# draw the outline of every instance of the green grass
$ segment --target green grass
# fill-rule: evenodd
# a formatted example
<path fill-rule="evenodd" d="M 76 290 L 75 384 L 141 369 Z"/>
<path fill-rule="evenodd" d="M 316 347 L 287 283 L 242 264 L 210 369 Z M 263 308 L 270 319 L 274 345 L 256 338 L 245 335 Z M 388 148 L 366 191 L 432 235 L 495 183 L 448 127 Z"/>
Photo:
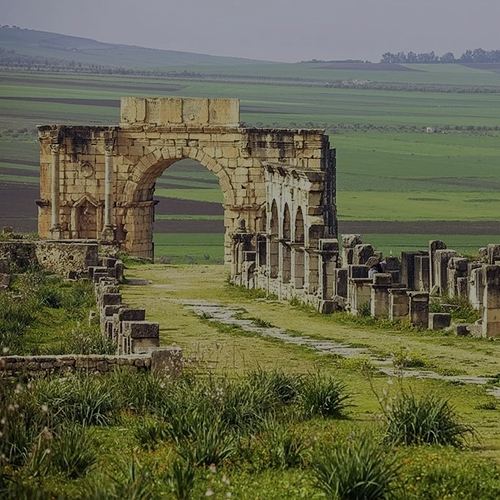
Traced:
<path fill-rule="evenodd" d="M 38 145 L 36 140 L 23 135 L 13 138 L 6 130 L 31 129 L 38 123 L 118 123 L 119 111 L 117 107 L 55 102 L 40 102 L 21 100 L 27 98 L 118 100 L 123 95 L 151 96 L 156 95 L 241 98 L 242 122 L 260 126 L 323 127 L 339 131 L 330 136 L 331 145 L 338 150 L 337 206 L 340 220 L 453 220 L 484 221 L 497 220 L 500 184 L 497 171 L 499 131 L 490 128 L 500 126 L 500 102 L 496 94 L 466 94 L 296 87 L 223 82 L 179 81 L 164 79 L 110 76 L 62 74 L 9 73 L 0 83 L 0 94 L 20 100 L 0 100 L 0 161 L 0 182 L 37 182 L 36 177 L 25 176 L 25 172 L 34 172 L 38 161 Z M 456 65 L 418 65 L 418 71 L 401 71 L 333 70 L 310 64 L 198 67 L 201 73 L 213 72 L 322 79 L 368 78 L 372 80 L 394 82 L 481 85 L 498 81 L 498 74 Z M 158 181 L 156 195 L 185 200 L 222 203 L 223 197 L 213 174 L 191 162 L 179 162 L 167 170 Z M 428 134 L 418 130 L 437 125 L 446 133 Z M 157 256 L 168 253 L 165 242 L 157 241 Z M 490 127 L 488 131 L 466 131 L 469 126 Z M 202 250 L 197 259 L 207 252 Z"/>
<path fill-rule="evenodd" d="M 496 220 L 499 208 L 500 196 L 499 192 L 470 192 L 466 193 L 438 192 L 429 193 L 423 192 L 402 193 L 398 192 L 350 191 L 346 192 L 338 191 L 337 196 L 338 217 L 342 220 L 363 220 L 426 221 L 431 220 L 454 221 L 460 220 L 467 221 L 481 221 Z"/>
<path fill-rule="evenodd" d="M 155 260 L 167 260 L 174 264 L 192 263 L 215 264 L 222 264 L 224 254 L 223 243 L 224 235 L 211 233 L 155 233 L 154 238 Z"/>

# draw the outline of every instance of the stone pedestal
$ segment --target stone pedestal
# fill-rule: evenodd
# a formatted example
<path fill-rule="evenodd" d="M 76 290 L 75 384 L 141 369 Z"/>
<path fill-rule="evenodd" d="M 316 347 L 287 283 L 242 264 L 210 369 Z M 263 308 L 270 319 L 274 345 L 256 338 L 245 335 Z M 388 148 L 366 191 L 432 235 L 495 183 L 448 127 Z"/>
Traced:
<path fill-rule="evenodd" d="M 429 293 L 421 292 L 408 292 L 409 300 L 409 309 L 410 323 L 415 326 L 423 328 L 428 328 L 429 320 Z"/>
<path fill-rule="evenodd" d="M 409 297 L 407 293 L 409 289 L 405 288 L 389 288 L 389 319 L 393 321 L 404 321 L 408 320 L 409 316 Z"/>
<path fill-rule="evenodd" d="M 469 299 L 473 307 L 478 310 L 483 311 L 484 280 L 483 282 L 483 271 L 481 267 L 475 268 L 470 271 L 469 288 Z"/>
<path fill-rule="evenodd" d="M 415 266 L 414 285 L 414 289 L 417 291 L 430 292 L 430 260 L 428 255 L 415 255 Z"/>
<path fill-rule="evenodd" d="M 348 268 L 339 268 L 335 269 L 334 290 L 334 295 L 346 298 L 348 297 Z"/>
<path fill-rule="evenodd" d="M 388 273 L 378 273 L 373 276 L 373 283 L 371 286 L 371 300 L 370 304 L 371 308 L 371 316 L 376 317 L 387 316 L 389 312 L 390 299 L 389 298 L 389 289 L 392 285 L 392 276 Z"/>
<path fill-rule="evenodd" d="M 438 330 L 450 327 L 451 322 L 451 318 L 450 314 L 446 313 L 429 313 L 429 323 L 428 328 L 432 330 Z"/>
<path fill-rule="evenodd" d="M 319 287 L 321 291 L 321 300 L 331 300 L 333 296 L 335 272 L 338 264 L 338 255 L 339 248 L 337 239 L 319 239 L 319 255 L 320 263 L 319 267 L 320 275 L 320 282 Z"/>
<path fill-rule="evenodd" d="M 447 280 L 448 284 L 447 288 L 448 290 L 448 294 L 451 296 L 459 295 L 458 284 L 458 279 L 467 277 L 468 267 L 468 263 L 467 259 L 458 257 L 452 257 L 448 263 L 448 275 Z"/>
<path fill-rule="evenodd" d="M 349 265 L 353 264 L 354 248 L 357 245 L 362 244 L 362 240 L 360 235 L 354 234 L 348 235 L 342 235 L 342 267 L 346 267 Z"/>
<path fill-rule="evenodd" d="M 349 278 L 349 295 L 348 299 L 350 307 L 351 314 L 358 315 L 361 309 L 365 307 L 370 307 L 371 297 L 371 286 L 374 281 L 370 278 Z"/>

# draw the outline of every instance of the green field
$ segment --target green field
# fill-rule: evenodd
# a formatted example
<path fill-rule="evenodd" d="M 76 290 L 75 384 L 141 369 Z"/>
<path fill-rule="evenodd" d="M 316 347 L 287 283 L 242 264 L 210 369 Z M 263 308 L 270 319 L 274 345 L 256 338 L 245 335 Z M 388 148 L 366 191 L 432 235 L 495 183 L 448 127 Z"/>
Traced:
<path fill-rule="evenodd" d="M 154 240 L 155 258 L 160 261 L 163 261 L 174 264 L 196 263 L 211 264 L 222 264 L 224 260 L 223 234 L 211 233 L 160 233 L 154 235 Z"/>
<path fill-rule="evenodd" d="M 119 122 L 118 99 L 125 95 L 150 96 L 190 96 L 236 97 L 241 99 L 241 120 L 246 124 L 271 127 L 323 127 L 329 132 L 331 145 L 338 150 L 337 202 L 339 219 L 346 222 L 353 221 L 497 221 L 500 210 L 500 149 L 500 93 L 446 92 L 347 89 L 293 85 L 293 81 L 311 80 L 366 79 L 377 82 L 444 85 L 493 86 L 500 84 L 500 73 L 454 65 L 414 65 L 407 71 L 329 69 L 321 64 L 253 64 L 191 66 L 189 70 L 205 75 L 230 75 L 241 77 L 241 81 L 200 81 L 148 77 L 3 72 L 0 77 L 0 184 L 23 182 L 35 187 L 37 180 L 32 174 L 37 169 L 38 149 L 34 128 L 39 123 L 110 124 Z M 184 162 L 169 168 L 157 182 L 156 197 L 217 204 L 222 203 L 222 195 L 215 176 L 192 162 Z M 160 203 L 157 221 L 196 220 L 196 213 L 170 213 L 168 208 Z M 203 238 L 198 237 L 188 246 L 200 246 L 196 257 L 214 253 Z M 157 255 L 166 255 L 167 244 L 156 241 Z M 467 235 L 462 238 L 457 235 L 456 246 L 468 247 Z M 424 133 L 427 126 L 439 127 L 440 133 Z M 263 77 L 260 82 L 244 80 L 244 76 Z M 181 67 L 173 65 L 167 68 L 172 71 Z M 377 245 L 387 246 L 377 237 Z M 490 232 L 486 240 L 495 239 Z M 430 232 L 423 228 L 424 237 Z"/>

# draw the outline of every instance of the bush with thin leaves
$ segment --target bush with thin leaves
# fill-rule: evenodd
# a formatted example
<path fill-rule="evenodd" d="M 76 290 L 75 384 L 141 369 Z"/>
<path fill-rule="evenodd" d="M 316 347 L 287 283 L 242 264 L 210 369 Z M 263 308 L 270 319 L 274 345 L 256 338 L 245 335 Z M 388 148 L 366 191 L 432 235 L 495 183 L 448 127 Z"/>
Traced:
<path fill-rule="evenodd" d="M 191 498 L 191 494 L 195 486 L 195 469 L 192 464 L 188 461 L 177 459 L 174 463 L 169 471 L 168 471 L 165 479 L 170 491 L 177 500 L 188 500 Z"/>
<path fill-rule="evenodd" d="M 188 422 L 188 428 L 177 428 L 174 435 L 177 445 L 179 455 L 191 463 L 197 466 L 214 464 L 216 465 L 235 455 L 237 451 L 236 436 L 227 425 L 218 418 L 213 416 L 204 416 L 200 415 L 196 418 Z"/>
<path fill-rule="evenodd" d="M 275 369 L 273 370 L 264 370 L 260 369 L 249 373 L 248 377 L 250 384 L 260 388 L 260 390 L 267 392 L 272 395 L 273 400 L 277 401 L 284 404 L 288 404 L 294 401 L 297 397 L 303 376 L 284 373 L 282 370 Z"/>
<path fill-rule="evenodd" d="M 113 410 L 120 409 L 112 387 L 105 378 L 98 376 L 92 376 L 81 374 L 64 379 L 51 379 L 38 381 L 34 387 L 34 393 L 39 403 L 47 406 L 55 422 L 60 422 L 67 420 L 87 425 L 104 425 L 110 422 Z"/>
<path fill-rule="evenodd" d="M 307 417 L 317 416 L 328 417 L 337 417 L 341 416 L 342 412 L 348 405 L 349 396 L 345 394 L 345 385 L 330 376 L 317 374 L 304 377 L 299 391 L 298 398 L 301 409 Z"/>
<path fill-rule="evenodd" d="M 374 500 L 390 498 L 397 475 L 398 468 L 393 457 L 369 434 L 363 434 L 357 436 L 353 436 L 345 442 L 323 451 L 322 456 L 313 466 L 314 479 L 316 487 L 323 491 L 328 500 Z"/>
<path fill-rule="evenodd" d="M 67 423 L 56 430 L 52 446 L 52 464 L 56 469 L 61 471 L 73 479 L 81 476 L 87 473 L 95 464 L 97 460 L 96 445 L 93 435 L 89 429 L 78 424 L 71 423 Z"/>
<path fill-rule="evenodd" d="M 21 465 L 26 462 L 38 437 L 48 422 L 48 417 L 42 406 L 34 398 L 32 390 L 19 384 L 15 387 L 10 383 L 3 381 L 0 385 L 0 457 L 4 457 L 10 464 Z"/>
<path fill-rule="evenodd" d="M 80 493 L 78 497 L 84 500 L 156 500 L 159 496 L 155 487 L 154 477 L 150 467 L 142 466 L 134 455 L 130 459 L 123 458 L 118 461 L 116 465 L 117 469 L 112 475 L 100 475 L 87 482 L 85 487 Z"/>
<path fill-rule="evenodd" d="M 413 393 L 402 392 L 393 405 L 386 413 L 387 422 L 386 439 L 388 443 L 395 445 L 408 445 L 431 444 L 459 446 L 463 445 L 468 437 L 474 436 L 473 428 L 460 422 L 456 413 L 447 401 L 434 394 L 428 394 L 418 397 Z"/>
<path fill-rule="evenodd" d="M 269 461 L 269 465 L 274 468 L 286 468 L 303 466 L 306 462 L 309 456 L 309 450 L 305 439 L 297 431 L 293 431 L 290 427 L 282 424 L 274 418 L 270 418 L 263 424 L 263 431 L 260 436 L 261 441 L 268 453 Z"/>
<path fill-rule="evenodd" d="M 145 417 L 138 420 L 134 433 L 134 437 L 138 440 L 142 447 L 146 449 L 155 449 L 161 441 L 163 441 L 167 439 L 169 435 L 168 428 L 168 423 L 162 420 L 152 417 Z"/>

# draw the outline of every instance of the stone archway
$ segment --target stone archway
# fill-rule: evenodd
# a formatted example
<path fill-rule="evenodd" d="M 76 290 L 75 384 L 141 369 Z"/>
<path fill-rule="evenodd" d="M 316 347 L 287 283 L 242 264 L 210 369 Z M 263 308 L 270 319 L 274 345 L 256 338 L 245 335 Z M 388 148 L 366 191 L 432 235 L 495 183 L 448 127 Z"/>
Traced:
<path fill-rule="evenodd" d="M 137 98 L 128 97 L 121 100 L 121 123 L 117 127 L 49 125 L 39 127 L 41 151 L 40 166 L 39 235 L 43 238 L 70 239 L 81 232 L 80 224 L 81 218 L 74 215 L 83 198 L 95 200 L 95 217 L 99 239 L 119 247 L 135 256 L 153 258 L 152 228 L 154 219 L 153 185 L 164 170 L 180 159 L 188 158 L 198 161 L 218 177 L 224 199 L 225 261 L 230 262 L 232 235 L 244 227 L 249 234 L 260 233 L 271 218 L 269 196 L 284 188 L 265 173 L 270 169 L 286 179 L 304 178 L 312 188 L 309 206 L 318 208 L 304 212 L 306 228 L 310 231 L 314 225 L 322 224 L 327 228 L 322 232 L 329 234 L 336 230 L 335 208 L 332 204 L 321 206 L 321 199 L 334 200 L 334 178 L 333 151 L 329 147 L 328 139 L 323 130 L 261 129 L 244 127 L 239 124 L 239 100 L 228 99 Z M 280 200 L 277 217 L 283 217 L 281 195 L 277 193 L 275 199 Z M 258 244 L 249 242 L 246 252 L 253 252 Z M 295 204 L 290 204 L 290 214 L 295 213 Z"/>

